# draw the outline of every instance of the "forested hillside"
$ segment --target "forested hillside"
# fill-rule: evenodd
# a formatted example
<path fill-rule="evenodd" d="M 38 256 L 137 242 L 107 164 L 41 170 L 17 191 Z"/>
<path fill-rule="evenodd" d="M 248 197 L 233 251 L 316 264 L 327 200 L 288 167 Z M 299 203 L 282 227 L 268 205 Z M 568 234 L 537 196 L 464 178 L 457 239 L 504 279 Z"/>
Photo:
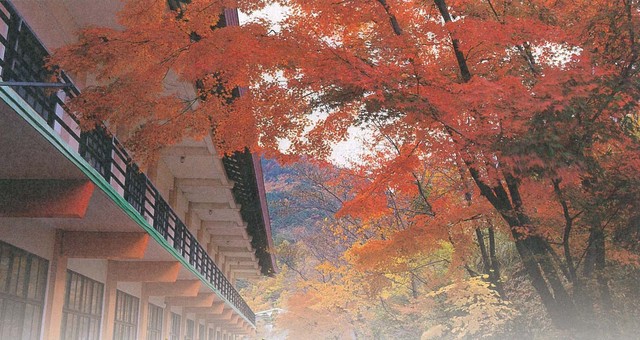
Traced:
<path fill-rule="evenodd" d="M 292 241 L 295 240 L 294 231 L 307 228 L 311 229 L 318 226 L 326 218 L 332 215 L 332 212 L 321 209 L 321 207 L 315 206 L 309 202 L 306 206 L 304 203 L 307 198 L 304 194 L 312 191 L 312 184 L 294 167 L 282 167 L 274 160 L 262 160 L 266 188 L 272 227 L 274 232 L 274 237 L 277 241 L 286 240 Z"/>
<path fill-rule="evenodd" d="M 266 186 L 270 189 L 269 200 L 280 271 L 274 278 L 263 280 L 245 290 L 250 303 L 260 310 L 279 308 L 286 310 L 269 320 L 276 327 L 268 332 L 263 327 L 259 335 L 274 338 L 286 335 L 293 339 L 359 338 L 363 339 L 478 338 L 513 339 L 518 338 L 633 339 L 639 330 L 635 318 L 640 315 L 636 301 L 640 296 L 640 274 L 636 263 L 623 259 L 610 262 L 607 277 L 611 290 L 609 305 L 594 303 L 591 318 L 599 325 L 598 329 L 583 325 L 585 332 L 557 328 L 545 314 L 544 307 L 527 277 L 512 240 L 499 219 L 491 215 L 467 221 L 478 227 L 457 229 L 449 240 L 429 246 L 420 240 L 421 235 L 409 234 L 402 248 L 380 256 L 381 248 L 371 250 L 361 247 L 375 238 L 385 240 L 384 232 L 401 232 L 392 220 L 381 218 L 366 224 L 338 214 L 342 200 L 349 199 L 353 170 L 316 166 L 303 162 L 283 167 L 271 160 L 263 160 Z M 598 291 L 598 276 L 586 282 L 586 289 Z M 407 210 L 396 209 L 397 218 L 406 218 Z M 424 250 L 405 247 L 426 246 Z M 460 242 L 471 242 L 463 247 Z"/>

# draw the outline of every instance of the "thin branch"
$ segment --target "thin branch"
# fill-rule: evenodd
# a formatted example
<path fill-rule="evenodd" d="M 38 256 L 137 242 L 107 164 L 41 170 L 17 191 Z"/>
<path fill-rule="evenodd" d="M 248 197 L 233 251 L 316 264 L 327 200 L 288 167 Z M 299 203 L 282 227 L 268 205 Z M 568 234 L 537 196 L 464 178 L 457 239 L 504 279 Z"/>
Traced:
<path fill-rule="evenodd" d="M 390 7 L 387 3 L 386 0 L 377 0 L 383 7 L 389 18 L 392 27 L 395 34 L 399 36 L 402 35 L 402 30 L 395 16 L 391 11 Z"/>

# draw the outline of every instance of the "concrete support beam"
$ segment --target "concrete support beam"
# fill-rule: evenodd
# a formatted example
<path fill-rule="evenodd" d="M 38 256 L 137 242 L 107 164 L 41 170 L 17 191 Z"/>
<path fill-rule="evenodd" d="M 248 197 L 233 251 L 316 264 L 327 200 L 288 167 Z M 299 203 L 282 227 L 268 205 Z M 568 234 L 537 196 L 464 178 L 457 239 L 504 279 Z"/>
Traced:
<path fill-rule="evenodd" d="M 149 240 L 149 235 L 145 233 L 105 232 L 64 231 L 63 236 L 62 251 L 63 255 L 72 258 L 109 259 L 143 259 Z"/>
<path fill-rule="evenodd" d="M 231 234 L 236 234 L 232 232 L 237 230 L 237 229 L 246 231 L 247 224 L 243 222 L 239 223 L 235 221 L 203 221 L 203 227 L 214 230 L 219 231 L 218 235 Z M 230 232 L 232 233 L 225 233 L 225 231 Z"/>
<path fill-rule="evenodd" d="M 201 286 L 201 280 L 179 280 L 174 282 L 147 282 L 142 285 L 149 296 L 165 296 L 184 297 L 189 296 L 193 297 L 197 296 Z"/>
<path fill-rule="evenodd" d="M 224 222 L 222 223 L 228 222 L 235 223 L 241 226 L 242 222 L 242 218 L 239 212 L 228 212 L 220 213 L 212 212 L 212 214 L 207 214 L 209 213 L 199 215 L 203 222 L 206 223 L 215 222 L 213 223 Z"/>
<path fill-rule="evenodd" d="M 205 187 L 218 187 L 228 189 L 232 189 L 233 187 L 232 185 L 223 183 L 220 179 L 204 178 L 176 178 L 176 183 L 178 187 L 183 189 L 185 188 L 194 187 L 198 188 Z"/>
<path fill-rule="evenodd" d="M 180 268 L 180 263 L 176 261 L 108 261 L 108 275 L 118 282 L 174 282 L 177 280 Z"/>
<path fill-rule="evenodd" d="M 219 246 L 219 251 L 229 254 L 236 253 L 240 253 L 244 254 L 249 253 L 254 253 L 254 250 L 249 247 L 250 248 L 248 248 L 244 246 Z"/>
<path fill-rule="evenodd" d="M 251 244 L 249 240 L 247 239 L 225 240 L 219 239 L 221 238 L 214 237 L 214 242 L 220 246 L 225 248 L 228 247 L 244 249 L 251 250 Z"/>
<path fill-rule="evenodd" d="M 0 217 L 59 218 L 84 218 L 95 188 L 94 184 L 87 180 L 55 180 L 33 179 L 0 179 Z"/>
<path fill-rule="evenodd" d="M 222 203 L 214 202 L 190 202 L 191 207 L 196 210 L 213 210 L 232 209 L 238 211 L 240 210 L 240 205 L 235 204 L 231 202 Z"/>
<path fill-rule="evenodd" d="M 234 312 L 231 308 L 226 308 L 225 306 L 225 309 L 221 314 L 217 315 L 208 315 L 206 316 L 207 320 L 217 322 L 215 323 L 219 324 L 219 321 L 225 321 L 230 320 L 235 313 Z"/>
<path fill-rule="evenodd" d="M 242 264 L 251 263 L 257 263 L 257 257 L 256 259 L 254 254 L 254 256 L 246 255 L 248 256 L 238 257 L 229 256 L 227 259 L 229 262 L 238 264 L 238 263 Z"/>
<path fill-rule="evenodd" d="M 259 268 L 258 264 L 254 262 L 252 263 L 240 263 L 242 264 L 235 263 L 230 261 L 230 267 L 231 271 L 237 270 L 241 270 L 245 269 L 248 270 L 255 269 L 259 269 Z"/>
<path fill-rule="evenodd" d="M 187 157 L 211 157 L 214 155 L 205 147 L 199 147 L 177 146 L 173 146 L 168 148 L 163 149 L 160 155 L 164 157 L 168 156 Z"/>
<path fill-rule="evenodd" d="M 239 320 L 243 319 L 237 314 L 234 314 L 231 318 L 228 323 L 232 326 L 237 326 L 239 321 Z"/>
<path fill-rule="evenodd" d="M 233 271 L 236 273 L 247 273 L 245 274 L 259 273 L 259 270 L 257 269 L 234 269 Z"/>
<path fill-rule="evenodd" d="M 187 307 L 212 307 L 214 302 L 216 301 L 216 295 L 213 293 L 201 293 L 194 297 L 167 297 L 165 300 L 170 304 L 174 306 Z"/>
<path fill-rule="evenodd" d="M 219 252 L 223 253 L 228 257 L 244 257 L 253 259 L 255 256 L 253 250 L 248 250 L 245 248 L 237 248 L 223 247 L 219 247 Z"/>
<path fill-rule="evenodd" d="M 231 271 L 234 273 L 234 274 L 236 278 L 252 279 L 261 277 L 261 274 L 259 270 L 255 269 L 239 269 Z"/>
<path fill-rule="evenodd" d="M 225 241 L 232 241 L 245 240 L 250 242 L 252 239 L 252 237 L 245 233 L 240 233 L 242 234 L 228 235 L 215 235 L 214 240 L 218 242 Z"/>
<path fill-rule="evenodd" d="M 214 236 L 234 235 L 238 235 L 248 239 L 248 235 L 246 229 L 237 226 L 233 227 L 214 227 L 206 226 L 211 223 L 208 221 L 203 221 L 203 225 L 210 234 Z"/>
<path fill-rule="evenodd" d="M 260 274 L 256 273 L 237 273 L 237 278 L 240 278 L 248 280 L 256 280 L 261 278 L 262 277 Z"/>
<path fill-rule="evenodd" d="M 219 302 L 215 301 L 211 306 L 201 307 L 184 307 L 185 312 L 188 313 L 200 314 L 209 315 L 219 315 L 223 313 L 225 309 L 225 303 L 223 302 Z"/>

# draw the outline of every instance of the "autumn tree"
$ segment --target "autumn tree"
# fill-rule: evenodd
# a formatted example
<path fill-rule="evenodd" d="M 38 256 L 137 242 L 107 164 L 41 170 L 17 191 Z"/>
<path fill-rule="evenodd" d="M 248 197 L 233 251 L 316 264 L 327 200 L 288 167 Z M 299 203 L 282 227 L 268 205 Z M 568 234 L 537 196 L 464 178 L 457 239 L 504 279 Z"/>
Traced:
<path fill-rule="evenodd" d="M 443 328 L 442 335 L 451 336 L 502 334 L 507 330 L 504 326 L 513 315 L 506 315 L 511 309 L 503 309 L 507 304 L 476 267 L 474 249 L 471 238 L 462 235 L 474 236 L 474 229 L 466 230 L 458 225 L 452 228 L 451 237 L 430 238 L 425 229 L 418 240 L 414 240 L 416 230 L 411 228 L 412 216 L 424 212 L 424 205 L 417 199 L 390 188 L 386 189 L 388 214 L 380 213 L 357 218 L 353 216 L 336 214 L 343 201 L 351 199 L 370 179 L 353 177 L 363 172 L 356 169 L 342 169 L 298 163 L 283 171 L 276 184 L 268 180 L 267 186 L 276 188 L 279 193 L 272 203 L 276 207 L 284 203 L 288 209 L 276 208 L 276 221 L 286 220 L 293 224 L 279 230 L 287 239 L 277 246 L 277 255 L 282 271 L 274 278 L 259 282 L 246 294 L 261 307 L 266 299 L 272 299 L 273 305 L 286 310 L 276 318 L 276 329 L 286 329 L 291 338 L 331 338 L 337 337 L 376 338 L 419 338 L 426 325 Z M 431 195 L 440 196 L 449 190 L 444 179 L 433 179 L 441 175 L 432 174 L 425 178 L 425 190 L 440 189 Z M 310 214 L 298 221 L 282 218 L 288 214 L 297 215 L 300 211 L 328 211 L 325 215 Z M 464 266 L 473 272 L 474 278 L 468 281 Z M 279 291 L 277 300 L 272 298 L 274 290 Z M 457 241 L 454 247 L 448 239 Z"/>
<path fill-rule="evenodd" d="M 605 274 L 608 258 L 629 262 L 638 254 L 633 244 L 621 234 L 637 238 L 637 211 L 640 156 L 638 138 L 639 4 L 634 0 L 600 1 L 421 1 L 351 0 L 336 2 L 292 0 L 275 1 L 291 9 L 279 32 L 272 31 L 265 22 L 255 22 L 239 28 L 219 25 L 220 14 L 226 5 L 249 12 L 264 7 L 264 0 L 227 1 L 194 0 L 174 11 L 158 0 L 128 1 L 120 16 L 121 29 L 90 28 L 81 32 L 78 43 L 60 50 L 51 62 L 75 74 L 93 74 L 98 81 L 69 103 L 88 126 L 97 119 L 132 130 L 129 146 L 140 155 L 152 153 L 166 144 L 212 132 L 222 153 L 247 146 L 276 155 L 282 139 L 292 142 L 286 153 L 326 159 L 334 143 L 347 138 L 351 127 L 363 127 L 369 135 L 372 153 L 362 170 L 371 180 L 363 181 L 338 214 L 364 220 L 394 215 L 388 204 L 391 193 L 419 199 L 406 230 L 365 242 L 371 246 L 413 244 L 433 247 L 430 237 L 449 238 L 453 227 L 475 216 L 497 216 L 512 238 L 525 271 L 553 322 L 560 328 L 581 327 L 580 321 L 595 315 L 594 305 L 610 305 L 609 283 Z M 439 196 L 426 190 L 425 164 L 455 177 L 456 189 Z M 194 85 L 194 91 L 187 97 L 175 96 L 167 87 L 167 79 Z M 478 242 L 493 229 L 474 228 Z M 597 277 L 598 293 L 586 288 L 591 277 Z M 242 88 L 245 95 L 232 100 L 234 88 Z"/>

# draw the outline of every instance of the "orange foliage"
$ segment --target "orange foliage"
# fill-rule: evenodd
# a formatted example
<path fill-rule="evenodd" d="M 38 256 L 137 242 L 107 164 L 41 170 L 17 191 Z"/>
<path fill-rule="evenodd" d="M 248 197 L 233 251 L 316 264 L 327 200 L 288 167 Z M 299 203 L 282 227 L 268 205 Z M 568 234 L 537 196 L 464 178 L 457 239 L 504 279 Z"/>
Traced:
<path fill-rule="evenodd" d="M 356 244 L 351 251 L 362 270 L 394 271 L 410 268 L 406 258 L 440 249 L 446 243 L 455 248 L 451 266 L 464 265 L 474 248 L 474 231 L 486 228 L 483 220 L 499 215 L 517 244 L 528 272 L 541 281 L 537 288 L 555 297 L 562 286 L 555 267 L 573 263 L 572 255 L 589 252 L 588 239 L 602 229 L 611 235 L 638 209 L 640 161 L 638 122 L 628 118 L 637 115 L 640 97 L 639 60 L 640 12 L 628 2 L 596 0 L 560 1 L 505 1 L 497 8 L 489 1 L 466 0 L 438 1 L 335 1 L 281 0 L 292 11 L 276 33 L 264 22 L 214 29 L 222 8 L 231 6 L 249 11 L 264 7 L 265 0 L 194 0 L 181 12 L 171 12 L 154 0 L 129 1 L 120 17 L 121 29 L 88 28 L 81 32 L 78 43 L 58 50 L 51 62 L 75 74 L 93 74 L 97 82 L 69 104 L 87 126 L 98 120 L 131 128 L 131 146 L 143 156 L 186 137 L 199 138 L 212 131 L 221 153 L 246 147 L 279 155 L 278 142 L 283 139 L 291 141 L 289 154 L 326 159 L 334 142 L 347 139 L 350 126 L 366 127 L 372 151 L 350 175 L 353 183 L 337 217 L 351 220 L 348 226 L 337 224 L 336 230 Z M 563 263 L 552 257 L 554 244 L 562 244 Z M 186 94 L 171 88 L 171 84 L 188 84 Z M 232 101 L 235 87 L 248 93 Z M 522 241 L 533 237 L 538 247 Z M 555 284 L 552 295 L 546 284 Z"/>

